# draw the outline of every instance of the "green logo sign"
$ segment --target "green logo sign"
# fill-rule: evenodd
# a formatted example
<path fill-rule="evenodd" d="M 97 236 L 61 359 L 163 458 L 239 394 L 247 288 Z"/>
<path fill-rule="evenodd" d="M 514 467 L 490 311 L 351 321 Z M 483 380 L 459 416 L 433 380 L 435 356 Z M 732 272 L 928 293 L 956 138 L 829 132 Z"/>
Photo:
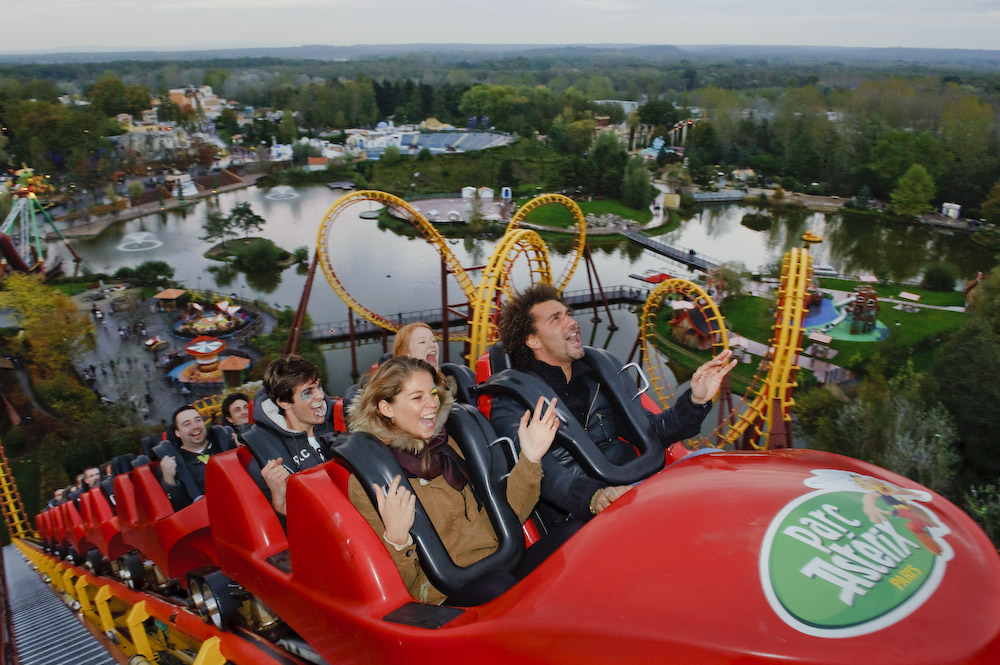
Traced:
<path fill-rule="evenodd" d="M 901 488 L 881 479 L 840 470 L 821 469 L 803 483 L 815 490 L 791 502 L 775 517 L 765 535 L 760 558 L 760 572 L 763 589 L 773 610 L 789 625 L 805 634 L 832 638 L 856 636 L 874 632 L 895 623 L 909 615 L 934 593 L 954 552 L 943 537 L 951 531 L 926 507 L 932 496 L 924 491 Z"/>

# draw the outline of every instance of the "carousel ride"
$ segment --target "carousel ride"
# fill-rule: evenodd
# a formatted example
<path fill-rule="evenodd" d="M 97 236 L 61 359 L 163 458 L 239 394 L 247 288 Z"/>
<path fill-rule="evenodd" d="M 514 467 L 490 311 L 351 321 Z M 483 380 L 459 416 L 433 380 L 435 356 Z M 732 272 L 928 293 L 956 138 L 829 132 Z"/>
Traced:
<path fill-rule="evenodd" d="M 414 603 L 383 544 L 346 497 L 349 457 L 341 457 L 293 476 L 288 483 L 286 523 L 281 523 L 247 471 L 251 458 L 246 448 L 214 455 L 207 466 L 205 498 L 174 514 L 154 477 L 155 461 L 114 477 L 115 515 L 100 488 L 86 493 L 79 509 L 69 502 L 35 517 L 40 539 L 20 538 L 16 544 L 81 617 L 136 662 L 287 663 L 481 662 L 790 663 L 821 665 L 874 660 L 891 665 L 993 663 L 1000 661 L 1000 556 L 977 525 L 955 505 L 906 478 L 860 461 L 817 451 L 791 449 L 780 432 L 793 400 L 805 296 L 812 263 L 807 249 L 795 249 L 786 256 L 773 341 L 753 387 L 715 440 L 690 442 L 705 450 L 637 444 L 643 470 L 626 479 L 624 467 L 592 466 L 635 487 L 591 521 L 533 572 L 498 599 L 472 609 Z M 446 368 L 463 376 L 481 363 L 496 335 L 497 306 L 513 291 L 512 267 L 524 258 L 531 281 L 553 281 L 547 248 L 536 232 L 511 226 L 484 267 L 478 286 L 423 217 L 401 200 L 380 192 L 355 192 L 334 203 L 321 224 L 317 257 L 330 284 L 358 314 L 393 331 L 397 324 L 356 302 L 339 281 L 327 249 L 338 214 L 362 201 L 381 202 L 415 225 L 443 257 L 468 306 L 468 366 Z M 728 345 L 724 321 L 705 289 L 684 280 L 666 280 L 647 300 L 641 327 L 646 370 L 660 406 L 625 396 L 624 410 L 669 408 L 670 394 L 652 357 L 659 308 L 700 313 L 712 333 L 710 348 L 717 353 Z M 448 427 L 458 438 L 483 406 L 480 398 L 505 371 L 490 366 Z M 498 517 L 494 524 L 505 551 L 531 545 L 535 537 L 512 530 Z M 601 351 L 588 348 L 586 360 L 611 377 L 623 368 Z M 558 283 L 564 287 L 585 251 L 583 226 L 579 243 Z M 507 467 L 488 467 L 482 483 L 501 482 Z M 552 198 L 549 202 L 574 208 L 570 199 Z M 575 456 L 589 454 L 567 439 Z"/>

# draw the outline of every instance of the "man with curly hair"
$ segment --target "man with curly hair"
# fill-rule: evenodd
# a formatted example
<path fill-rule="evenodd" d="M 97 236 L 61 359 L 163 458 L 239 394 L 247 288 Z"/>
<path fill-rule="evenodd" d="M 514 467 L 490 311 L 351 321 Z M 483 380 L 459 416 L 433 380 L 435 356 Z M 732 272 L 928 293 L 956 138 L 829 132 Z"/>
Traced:
<path fill-rule="evenodd" d="M 607 398 L 609 387 L 603 386 L 589 364 L 583 361 L 584 351 L 579 326 L 553 286 L 538 283 L 515 297 L 501 309 L 498 325 L 501 342 L 514 368 L 538 376 L 569 410 L 608 459 L 615 464 L 623 464 L 636 455 L 635 450 L 619 438 L 621 431 L 612 401 Z M 542 459 L 543 473 L 539 510 L 547 522 L 557 522 L 573 516 L 585 520 L 601 512 L 626 492 L 630 486 L 612 486 L 587 474 L 557 441 Z M 653 429 L 663 446 L 697 434 L 724 377 L 736 364 L 728 350 L 698 368 L 692 378 L 689 388 L 668 411 L 648 415 Z M 491 407 L 491 421 L 498 434 L 516 439 L 518 422 L 525 410 L 510 397 L 496 396 Z"/>

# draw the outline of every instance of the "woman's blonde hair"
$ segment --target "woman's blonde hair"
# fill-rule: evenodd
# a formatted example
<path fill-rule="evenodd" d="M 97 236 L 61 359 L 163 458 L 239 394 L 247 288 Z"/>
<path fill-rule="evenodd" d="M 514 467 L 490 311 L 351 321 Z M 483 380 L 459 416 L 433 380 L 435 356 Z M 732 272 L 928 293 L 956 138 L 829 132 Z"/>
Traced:
<path fill-rule="evenodd" d="M 360 394 L 349 406 L 348 418 L 351 431 L 362 431 L 373 435 L 387 445 L 415 452 L 421 451 L 424 447 L 424 441 L 403 431 L 379 410 L 379 405 L 382 400 L 390 402 L 403 390 L 405 384 L 414 373 L 425 372 L 433 378 L 441 404 L 438 414 L 437 432 L 447 419 L 452 400 L 445 386 L 445 377 L 426 361 L 405 356 L 388 359 L 372 373 Z"/>
<path fill-rule="evenodd" d="M 397 331 L 392 348 L 392 356 L 395 357 L 407 356 L 409 352 L 409 347 L 411 339 L 416 330 L 423 328 L 429 330 L 433 335 L 433 329 L 426 322 L 414 322 L 404 326 Z"/>

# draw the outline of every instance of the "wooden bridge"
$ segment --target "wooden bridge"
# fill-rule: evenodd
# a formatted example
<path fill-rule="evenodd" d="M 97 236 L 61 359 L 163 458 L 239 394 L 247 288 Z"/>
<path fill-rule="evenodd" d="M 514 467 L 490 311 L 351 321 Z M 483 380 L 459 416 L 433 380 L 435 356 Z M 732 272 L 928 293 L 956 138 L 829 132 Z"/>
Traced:
<path fill-rule="evenodd" d="M 629 239 L 656 253 L 694 269 L 708 272 L 718 268 L 720 263 L 708 257 L 697 253 L 692 249 L 678 247 L 669 245 L 663 242 L 656 240 L 637 232 L 630 232 L 623 234 Z"/>

